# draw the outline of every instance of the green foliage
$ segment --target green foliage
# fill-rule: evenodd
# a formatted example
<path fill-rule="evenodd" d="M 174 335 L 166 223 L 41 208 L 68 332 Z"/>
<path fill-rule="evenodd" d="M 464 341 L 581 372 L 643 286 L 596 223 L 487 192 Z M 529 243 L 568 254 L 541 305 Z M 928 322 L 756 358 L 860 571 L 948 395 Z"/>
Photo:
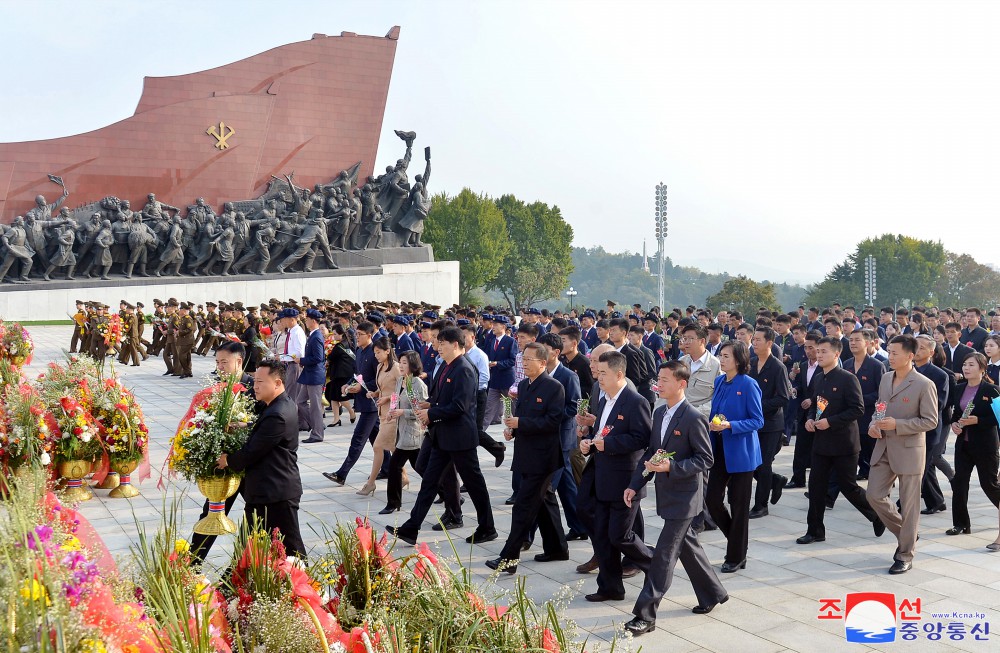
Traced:
<path fill-rule="evenodd" d="M 973 306 L 986 307 L 994 307 L 1000 304 L 1000 274 L 992 268 L 977 262 L 969 255 L 947 252 L 944 273 L 935 285 L 934 294 L 937 303 L 942 306 L 963 307 Z"/>
<path fill-rule="evenodd" d="M 706 299 L 707 306 L 715 312 L 722 310 L 739 310 L 745 315 L 754 315 L 759 308 L 767 308 L 773 310 L 779 308 L 773 284 L 767 283 L 760 283 L 741 275 L 725 282 L 721 290 Z"/>
<path fill-rule="evenodd" d="M 512 309 L 517 310 L 557 296 L 569 285 L 569 276 L 573 269 L 571 246 L 573 235 L 572 227 L 564 220 L 558 207 L 539 202 L 527 204 L 511 195 L 504 195 L 496 202 L 504 217 L 512 249 L 501 265 L 498 274 L 486 284 L 486 289 L 499 291 Z"/>
<path fill-rule="evenodd" d="M 472 299 L 472 290 L 483 286 L 495 277 L 502 263 L 512 248 L 503 214 L 492 199 L 484 195 L 477 195 L 466 187 L 456 196 L 450 199 L 443 192 L 432 197 L 432 205 L 425 224 L 424 240 L 434 246 L 435 255 L 442 260 L 456 260 L 460 262 L 460 302 L 467 303 Z"/>
<path fill-rule="evenodd" d="M 872 255 L 876 258 L 876 305 L 909 305 L 933 302 L 936 288 L 945 272 L 947 255 L 941 242 L 920 240 L 902 235 L 886 234 L 874 239 L 867 239 L 859 243 L 855 252 L 832 270 L 822 282 L 810 288 L 807 297 L 807 304 L 826 307 L 834 302 L 861 305 L 865 304 L 864 291 L 864 262 L 867 256 Z"/>

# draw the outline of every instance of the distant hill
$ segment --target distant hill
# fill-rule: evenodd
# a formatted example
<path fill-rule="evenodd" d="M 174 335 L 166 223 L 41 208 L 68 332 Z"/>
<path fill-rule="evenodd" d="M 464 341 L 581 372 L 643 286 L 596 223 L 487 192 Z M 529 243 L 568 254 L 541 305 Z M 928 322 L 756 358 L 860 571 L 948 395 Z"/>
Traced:
<path fill-rule="evenodd" d="M 570 284 L 578 293 L 573 304 L 603 308 L 608 298 L 623 305 L 640 302 L 647 307 L 657 304 L 658 285 L 656 274 L 657 260 L 649 258 L 650 274 L 643 271 L 642 254 L 628 252 L 610 253 L 599 247 L 591 248 L 573 247 L 572 252 L 574 271 L 570 276 Z M 665 262 L 665 302 L 668 308 L 674 306 L 685 307 L 690 304 L 703 306 L 707 297 L 718 292 L 726 281 L 736 274 L 744 273 L 734 261 L 733 269 L 721 274 L 708 274 L 694 267 L 675 266 L 668 256 Z M 775 285 L 776 295 L 784 311 L 798 307 L 807 290 L 800 285 L 781 283 Z M 570 305 L 565 293 L 559 298 L 538 304 L 538 308 L 563 309 Z M 488 301 L 502 303 L 502 298 L 487 294 Z"/>

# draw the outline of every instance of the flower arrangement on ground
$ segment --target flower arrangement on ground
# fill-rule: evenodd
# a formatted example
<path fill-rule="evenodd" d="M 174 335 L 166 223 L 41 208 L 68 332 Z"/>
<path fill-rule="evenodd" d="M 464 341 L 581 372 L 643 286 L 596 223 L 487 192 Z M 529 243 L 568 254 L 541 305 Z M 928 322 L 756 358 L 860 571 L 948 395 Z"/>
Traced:
<path fill-rule="evenodd" d="M 50 428 L 51 418 L 36 388 L 26 382 L 20 384 L 7 386 L 0 397 L 0 462 L 5 475 L 25 466 L 37 464 L 45 468 L 51 464 L 55 443 L 54 431 Z"/>
<path fill-rule="evenodd" d="M 31 363 L 34 349 L 34 345 L 29 333 L 19 322 L 6 322 L 0 318 L 0 359 L 8 361 L 16 368 L 20 368 Z"/>

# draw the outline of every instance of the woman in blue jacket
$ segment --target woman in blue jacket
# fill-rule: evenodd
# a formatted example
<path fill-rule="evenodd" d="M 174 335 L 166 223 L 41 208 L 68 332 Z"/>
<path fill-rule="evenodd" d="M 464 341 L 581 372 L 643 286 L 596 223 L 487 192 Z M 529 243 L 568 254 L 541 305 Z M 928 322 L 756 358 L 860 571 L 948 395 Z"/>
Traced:
<path fill-rule="evenodd" d="M 715 461 L 710 469 L 706 498 L 706 506 L 712 518 L 728 540 L 727 553 L 721 571 L 729 574 L 745 567 L 748 547 L 749 515 L 754 470 L 760 465 L 762 460 L 757 431 L 764 426 L 761 391 L 756 381 L 748 376 L 750 361 L 748 348 L 741 342 L 727 341 L 720 346 L 717 355 L 722 373 L 715 381 L 712 402 L 710 427 Z M 723 503 L 727 488 L 731 515 Z"/>

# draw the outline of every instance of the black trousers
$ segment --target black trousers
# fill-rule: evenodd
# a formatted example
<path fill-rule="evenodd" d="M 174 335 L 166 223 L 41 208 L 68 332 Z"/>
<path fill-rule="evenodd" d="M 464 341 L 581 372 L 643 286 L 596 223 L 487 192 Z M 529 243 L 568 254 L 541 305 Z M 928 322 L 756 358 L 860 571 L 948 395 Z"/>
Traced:
<path fill-rule="evenodd" d="M 809 506 L 807 516 L 807 533 L 817 537 L 825 537 L 824 517 L 826 509 L 827 492 L 832 471 L 835 476 L 839 490 L 856 509 L 871 523 L 879 518 L 868 502 L 864 491 L 857 484 L 857 454 L 852 453 L 838 456 L 830 456 L 814 453 L 812 457 L 809 485 Z"/>
<path fill-rule="evenodd" d="M 935 459 L 940 456 L 940 452 L 947 444 L 947 438 L 942 434 L 937 445 L 927 445 L 926 450 L 925 467 L 923 476 L 921 482 L 921 495 L 927 508 L 936 508 L 946 505 L 944 496 L 937 478 L 937 469 L 934 464 Z"/>
<path fill-rule="evenodd" d="M 648 549 L 634 531 L 634 524 L 636 516 L 639 512 L 640 501 L 633 501 L 631 509 L 621 499 L 610 502 L 598 500 L 595 502 L 593 547 L 599 563 L 599 571 L 597 581 L 598 593 L 613 596 L 622 596 L 625 592 L 622 574 L 622 554 L 638 565 L 648 560 Z"/>
<path fill-rule="evenodd" d="M 806 473 L 810 465 L 811 461 L 813 442 L 815 434 L 806 430 L 803 423 L 799 421 L 796 435 L 793 456 L 792 472 L 793 471 L 791 480 L 797 484 L 805 485 L 807 480 Z"/>
<path fill-rule="evenodd" d="M 200 564 L 204 561 L 216 540 L 218 536 L 192 533 L 190 546 L 193 562 Z M 225 503 L 224 514 L 228 515 L 236 501 L 242 494 L 244 486 L 242 479 L 236 493 L 232 496 L 226 499 Z M 209 503 L 207 498 L 203 505 L 202 511 L 200 515 L 200 519 L 205 518 L 209 513 Z"/>
<path fill-rule="evenodd" d="M 336 473 L 339 476 L 345 478 L 360 457 L 366 440 L 373 444 L 379 428 L 378 412 L 358 412 L 357 421 L 352 436 L 347 455 L 341 466 Z M 383 463 L 380 471 L 387 474 L 391 457 L 387 451 L 383 459 Z"/>
<path fill-rule="evenodd" d="M 593 464 L 587 464 L 584 468 L 578 488 L 576 502 L 576 510 L 577 516 L 586 533 L 593 539 L 595 528 L 594 517 L 597 503 L 595 483 L 595 472 Z M 637 511 L 632 529 L 639 540 L 644 540 L 644 521 L 642 511 Z"/>
<path fill-rule="evenodd" d="M 987 440 L 974 440 L 966 441 L 964 435 L 958 435 L 955 447 L 955 475 L 952 481 L 953 525 L 958 528 L 965 528 L 971 526 L 968 508 L 969 484 L 973 468 L 977 470 L 981 487 L 994 506 L 1000 505 L 1000 485 L 997 478 L 1000 459 L 995 443 Z"/>
<path fill-rule="evenodd" d="M 648 561 L 639 564 L 645 573 L 645 581 L 633 609 L 634 616 L 647 621 L 655 621 L 658 606 L 672 584 L 674 570 L 679 559 L 693 586 L 699 606 L 713 606 L 729 596 L 711 566 L 707 555 L 698 541 L 697 534 L 691 527 L 692 518 L 664 520 L 664 524 L 654 550 L 649 551 Z"/>
<path fill-rule="evenodd" d="M 476 413 L 476 422 L 480 427 L 478 445 L 491 453 L 497 450 L 497 448 L 505 448 L 504 444 L 496 440 L 489 435 L 482 426 L 484 422 L 488 393 L 488 389 L 477 390 Z"/>
<path fill-rule="evenodd" d="M 399 533 L 416 538 L 422 524 L 437 494 L 442 476 L 449 462 L 453 463 L 468 491 L 469 496 L 476 508 L 479 524 L 474 534 L 489 534 L 495 532 L 495 528 L 488 490 L 480 468 L 476 448 L 458 451 L 445 451 L 432 442 L 427 468 L 422 475 L 421 485 L 409 519 L 399 527 Z"/>
<path fill-rule="evenodd" d="M 867 435 L 868 429 L 870 426 L 871 417 L 858 421 L 859 431 L 861 435 L 860 440 L 861 449 L 857 458 L 858 470 L 858 475 L 867 479 L 870 471 L 870 462 L 876 441 L 875 439 Z"/>
<path fill-rule="evenodd" d="M 389 465 L 387 489 L 387 499 L 386 506 L 398 509 L 401 507 L 402 484 L 402 473 L 404 466 L 408 461 L 416 471 L 416 463 L 420 453 L 420 449 L 406 450 L 397 448 L 393 454 Z"/>
<path fill-rule="evenodd" d="M 715 460 L 709 472 L 709 481 L 706 497 L 706 503 L 712 518 L 722 533 L 726 536 L 728 541 L 725 562 L 732 564 L 737 564 L 745 560 L 748 551 L 749 515 L 754 471 L 731 473 L 727 471 L 723 448 L 720 444 L 715 450 Z M 730 511 L 725 508 L 724 501 L 727 489 Z"/>
<path fill-rule="evenodd" d="M 536 521 L 542 537 L 543 552 L 554 556 L 564 554 L 567 550 L 567 543 L 557 500 L 552 488 L 552 480 L 555 470 L 546 474 L 537 473 L 523 474 L 513 507 L 510 532 L 499 557 L 505 560 L 518 560 L 520 556 L 521 546 L 529 537 L 534 528 Z"/>
<path fill-rule="evenodd" d="M 245 520 L 252 522 L 258 519 L 268 533 L 276 529 L 281 534 L 287 555 L 294 556 L 304 559 L 306 555 L 305 547 L 300 533 L 298 515 L 299 499 L 292 499 L 276 502 L 263 504 L 259 503 L 247 503 L 245 509 Z"/>
<path fill-rule="evenodd" d="M 463 516 L 461 505 L 460 485 L 453 463 L 449 463 L 442 472 L 440 479 L 438 491 L 444 502 L 444 513 L 441 519 L 461 520 Z M 432 442 L 429 437 L 425 437 L 413 469 L 423 477 L 426 471 L 432 449 Z"/>
<path fill-rule="evenodd" d="M 783 479 L 773 472 L 773 462 L 781 447 L 781 440 L 783 432 L 779 430 L 765 432 L 759 432 L 758 436 L 761 450 L 762 462 L 754 472 L 754 478 L 757 484 L 753 503 L 755 507 L 766 506 L 770 498 L 772 486 Z"/>

